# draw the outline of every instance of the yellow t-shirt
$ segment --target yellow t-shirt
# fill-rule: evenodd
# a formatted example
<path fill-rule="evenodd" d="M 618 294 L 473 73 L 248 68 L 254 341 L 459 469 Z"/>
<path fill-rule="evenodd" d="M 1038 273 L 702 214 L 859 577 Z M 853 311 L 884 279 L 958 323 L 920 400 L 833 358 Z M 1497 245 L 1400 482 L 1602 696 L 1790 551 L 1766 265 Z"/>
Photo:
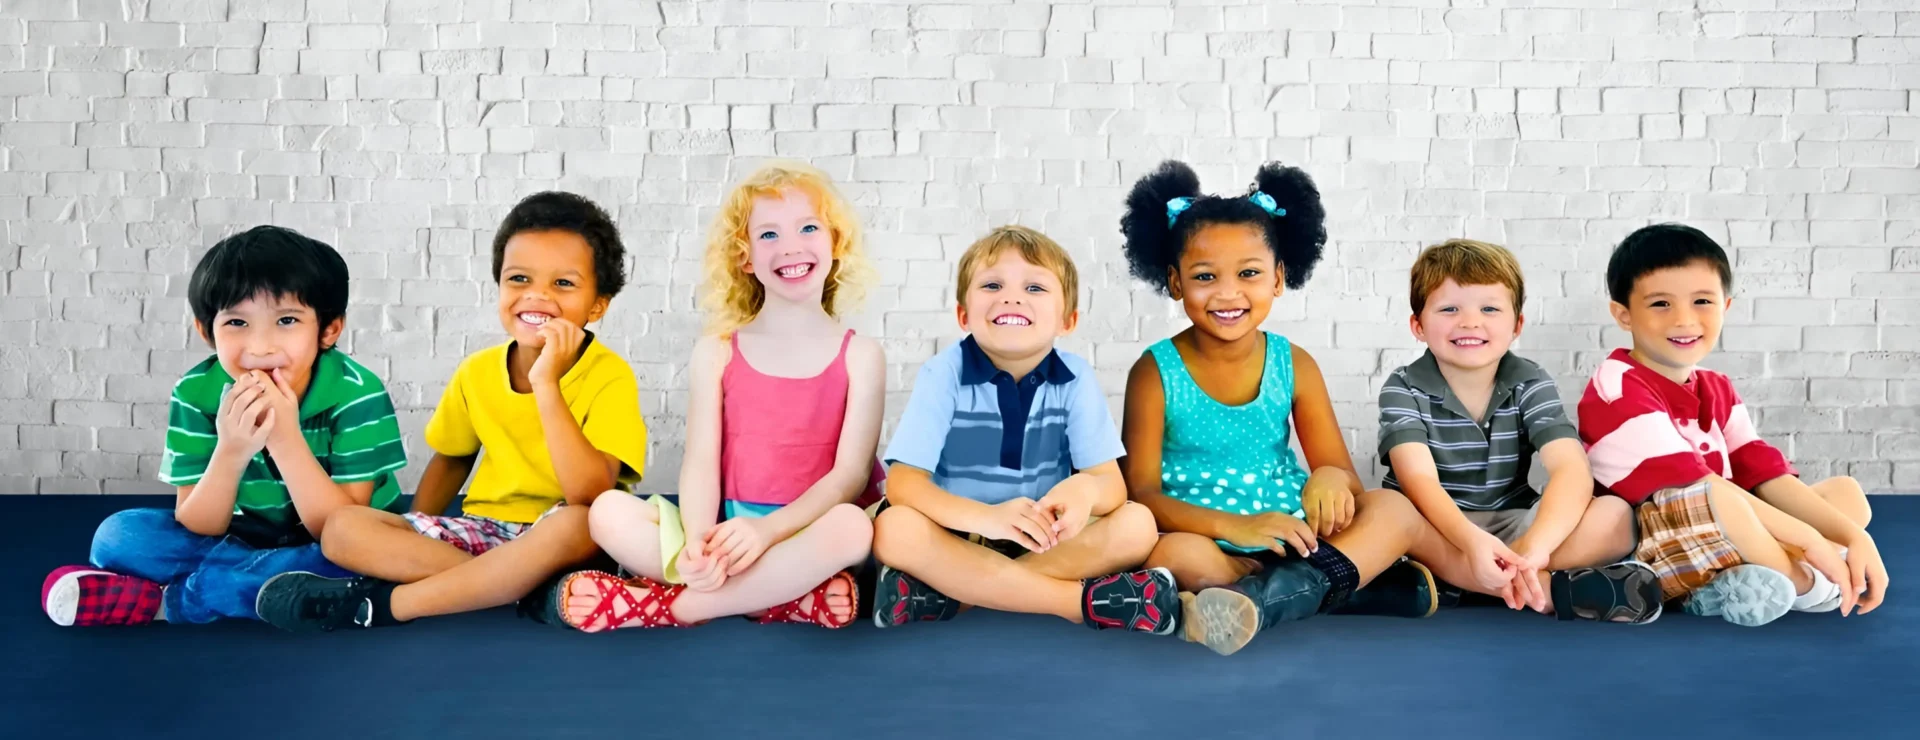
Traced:
<path fill-rule="evenodd" d="M 550 457 L 534 395 L 514 392 L 507 370 L 511 342 L 479 351 L 461 362 L 425 430 L 425 440 L 437 453 L 465 457 L 483 451 L 467 488 L 463 511 L 509 522 L 530 523 L 564 498 Z M 581 357 L 560 381 L 561 394 L 589 443 L 623 463 L 617 483 L 623 490 L 642 478 L 647 446 L 647 430 L 639 407 L 637 383 L 630 366 L 612 351 L 590 338 Z"/>

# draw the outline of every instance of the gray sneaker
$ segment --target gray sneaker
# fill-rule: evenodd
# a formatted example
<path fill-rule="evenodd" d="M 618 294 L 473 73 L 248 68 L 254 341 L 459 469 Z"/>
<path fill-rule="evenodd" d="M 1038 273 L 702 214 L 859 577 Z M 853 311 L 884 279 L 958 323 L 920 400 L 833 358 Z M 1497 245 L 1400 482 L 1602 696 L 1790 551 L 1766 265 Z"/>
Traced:
<path fill-rule="evenodd" d="M 1764 625 L 1786 614 L 1795 600 L 1795 589 L 1788 575 L 1759 565 L 1743 564 L 1723 571 L 1710 582 L 1696 591 L 1687 599 L 1684 608 L 1687 613 L 1698 616 L 1718 616 L 1736 625 L 1751 627 Z"/>

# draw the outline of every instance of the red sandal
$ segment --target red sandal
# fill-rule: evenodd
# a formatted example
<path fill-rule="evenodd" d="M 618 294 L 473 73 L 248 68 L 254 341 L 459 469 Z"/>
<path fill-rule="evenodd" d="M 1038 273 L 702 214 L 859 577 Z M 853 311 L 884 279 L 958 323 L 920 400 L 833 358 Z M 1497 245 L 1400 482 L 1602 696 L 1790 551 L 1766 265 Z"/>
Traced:
<path fill-rule="evenodd" d="M 857 581 L 850 572 L 844 570 L 835 574 L 811 591 L 792 601 L 769 608 L 762 616 L 754 619 L 757 624 L 786 623 L 812 624 L 831 629 L 842 628 L 856 619 L 858 614 L 850 615 L 845 621 L 835 622 L 826 605 L 828 587 L 838 579 L 845 579 L 850 588 L 848 596 L 857 610 L 859 593 Z"/>
<path fill-rule="evenodd" d="M 665 585 L 640 576 L 626 582 L 614 575 L 600 571 L 578 571 L 564 578 L 556 585 L 554 604 L 558 620 L 581 631 L 600 631 L 630 627 L 679 627 L 690 626 L 673 617 L 671 610 L 673 604 L 685 589 L 685 585 Z M 573 581 L 580 578 L 591 579 L 600 588 L 600 600 L 586 618 L 577 622 L 568 617 L 564 605 Z M 646 588 L 646 593 L 636 599 L 628 586 Z M 627 609 L 623 616 L 616 616 L 616 605 L 623 602 Z M 603 626 L 598 630 L 588 630 L 586 626 L 601 620 Z"/>

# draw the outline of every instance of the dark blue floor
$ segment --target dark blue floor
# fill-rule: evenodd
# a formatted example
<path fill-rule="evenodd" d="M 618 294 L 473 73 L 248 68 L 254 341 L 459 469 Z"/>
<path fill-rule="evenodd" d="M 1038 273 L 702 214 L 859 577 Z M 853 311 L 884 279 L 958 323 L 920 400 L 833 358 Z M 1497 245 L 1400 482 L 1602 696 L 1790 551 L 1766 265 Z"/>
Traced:
<path fill-rule="evenodd" d="M 420 738 L 564 737 L 621 738 L 1093 737 L 1214 738 L 1554 737 L 1913 737 L 1909 711 L 1920 686 L 1920 599 L 1913 598 L 1920 499 L 1877 497 L 1873 530 L 1897 582 L 1889 603 L 1866 617 L 1794 614 L 1758 630 L 1673 613 L 1644 627 L 1568 623 L 1487 607 L 1450 610 L 1424 621 L 1353 617 L 1320 618 L 1274 631 L 1230 659 L 1173 639 L 1090 631 L 1048 618 L 970 612 L 955 621 L 880 632 L 865 624 L 839 631 L 725 621 L 692 630 L 584 635 L 518 620 L 508 608 L 375 631 L 295 637 L 256 623 L 104 629 L 58 629 L 38 609 L 38 589 L 48 569 L 84 559 L 93 525 L 118 507 L 165 504 L 160 498 L 0 497 L 0 517 L 10 524 L 0 582 L 4 667 L 0 674 L 0 738 L 294 738 L 299 737 Z"/>

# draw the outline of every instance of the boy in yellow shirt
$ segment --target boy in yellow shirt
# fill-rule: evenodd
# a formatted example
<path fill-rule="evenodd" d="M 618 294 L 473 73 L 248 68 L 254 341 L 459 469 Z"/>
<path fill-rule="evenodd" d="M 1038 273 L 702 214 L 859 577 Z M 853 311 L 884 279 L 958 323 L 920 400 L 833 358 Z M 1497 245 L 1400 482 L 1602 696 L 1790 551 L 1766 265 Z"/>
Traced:
<path fill-rule="evenodd" d="M 588 505 L 604 491 L 637 483 L 644 467 L 647 436 L 631 366 L 582 327 L 601 318 L 624 282 L 624 250 L 617 228 L 604 210 L 582 196 L 548 191 L 525 198 L 505 217 L 494 240 L 493 273 L 500 291 L 499 315 L 510 341 L 469 355 L 455 372 L 425 432 L 435 453 L 417 488 L 411 511 L 403 516 L 360 506 L 334 512 L 322 539 L 323 552 L 332 561 L 365 577 L 334 580 L 310 573 L 287 573 L 266 582 L 255 605 L 263 620 L 290 631 L 382 626 L 513 603 L 553 576 L 594 557 L 598 551 L 588 532 Z M 464 483 L 468 488 L 462 516 L 440 515 Z"/>

